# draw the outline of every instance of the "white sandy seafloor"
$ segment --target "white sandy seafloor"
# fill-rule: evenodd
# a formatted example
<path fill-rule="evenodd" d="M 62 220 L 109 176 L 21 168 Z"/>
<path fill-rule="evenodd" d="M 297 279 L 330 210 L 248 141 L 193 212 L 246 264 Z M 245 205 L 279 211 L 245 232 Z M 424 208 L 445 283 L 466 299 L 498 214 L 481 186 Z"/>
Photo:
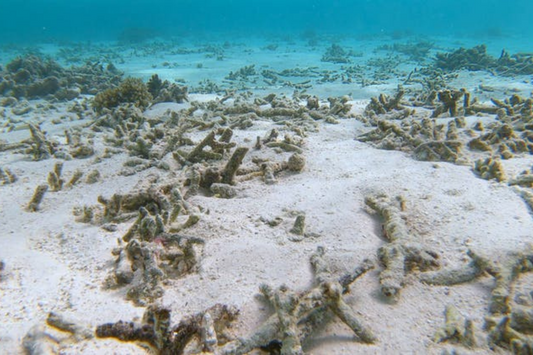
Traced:
<path fill-rule="evenodd" d="M 364 197 L 377 191 L 405 197 L 408 223 L 430 248 L 440 255 L 444 268 L 467 262 L 466 251 L 470 249 L 495 258 L 508 252 L 524 249 L 533 239 L 533 216 L 521 197 L 508 185 L 477 178 L 470 166 L 416 161 L 408 153 L 380 150 L 354 139 L 366 128 L 355 119 L 341 119 L 338 125 L 322 123 L 318 132 L 310 132 L 303 149 L 307 164 L 303 173 L 280 176 L 277 184 L 267 185 L 257 179 L 238 184 L 238 196 L 232 200 L 195 196 L 188 201 L 206 210 L 198 224 L 187 230 L 187 234 L 203 238 L 206 242 L 199 272 L 167 283 L 161 304 L 171 308 L 173 325 L 183 317 L 221 303 L 237 306 L 241 312 L 232 330 L 239 338 L 248 335 L 273 313 L 271 308 L 256 298 L 259 284 L 266 283 L 275 287 L 284 284 L 301 292 L 312 284 L 312 276 L 309 259 L 318 246 L 325 246 L 327 259 L 338 274 L 351 270 L 367 258 L 376 260 L 377 249 L 384 244 L 379 221 L 365 210 Z M 0 259 L 7 265 L 0 279 L 0 354 L 22 354 L 21 340 L 33 325 L 44 325 L 49 312 L 57 312 L 88 326 L 123 320 L 139 320 L 145 310 L 125 300 L 125 289 L 105 290 L 102 284 L 111 271 L 114 258 L 110 253 L 131 223 L 120 224 L 118 231 L 108 232 L 97 226 L 76 222 L 72 212 L 75 207 L 97 204 L 97 197 L 129 192 L 141 181 L 159 170 L 152 168 L 132 176 L 119 175 L 127 154 L 118 154 L 95 164 L 93 158 L 72 160 L 64 162 L 63 175 L 70 176 L 77 168 L 87 172 L 97 168 L 102 175 L 101 181 L 47 194 L 38 212 L 30 213 L 24 210 L 37 185 L 44 183 L 57 160 L 30 161 L 27 156 L 1 153 L 0 166 L 10 168 L 20 179 L 15 183 L 0 187 Z M 379 267 L 355 281 L 345 301 L 378 338 L 377 344 L 368 345 L 357 342 L 350 329 L 336 318 L 304 345 L 305 354 L 440 354 L 445 350 L 466 354 L 485 354 L 490 352 L 483 330 L 493 279 L 487 276 L 466 284 L 448 287 L 423 285 L 412 273 L 397 303 L 388 302 L 379 294 Z M 180 78 L 192 87 L 206 78 L 220 83 L 228 72 L 254 63 L 257 68 L 281 69 L 314 66 L 327 69 L 338 68 L 335 64 L 319 62 L 323 51 L 330 43 L 322 43 L 313 51 L 302 43 L 280 40 L 277 51 L 261 49 L 271 41 L 260 43 L 239 42 L 226 49 L 224 61 L 204 57 L 205 53 L 174 55 L 159 52 L 134 55 L 128 50 L 119 53 L 123 61 L 115 65 L 128 74 L 146 79 L 155 73 L 168 80 Z M 529 77 L 503 78 L 486 73 L 464 71 L 449 86 L 463 87 L 485 100 L 491 97 L 504 98 L 515 92 L 529 98 L 533 88 Z M 449 343 L 437 344 L 431 339 L 444 322 L 444 309 L 449 304 L 455 305 L 461 314 L 474 321 L 479 346 L 472 349 Z M 328 83 L 315 85 L 308 91 L 319 96 L 325 105 L 328 96 L 352 95 L 353 113 L 361 113 L 371 97 L 383 92 L 391 93 L 401 80 L 391 79 L 379 85 L 363 87 L 357 84 Z M 29 102 L 36 109 L 17 119 L 40 122 L 51 137 L 64 141 L 64 128 L 85 125 L 86 120 L 64 119 L 74 115 L 65 111 L 70 103 L 57 103 L 53 110 L 39 110 L 40 100 Z M 62 345 L 61 354 L 145 354 L 146 350 L 134 344 L 110 339 L 94 339 Z M 246 130 L 235 129 L 233 141 L 252 148 L 257 136 L 266 136 L 275 125 L 268 121 L 259 121 Z M 299 242 L 289 240 L 295 212 L 305 212 L 307 230 L 319 235 Z M 533 165 L 532 156 L 521 156 L 505 162 L 506 173 L 513 176 Z M 352 49 L 366 53 L 360 63 L 368 59 L 379 40 L 362 40 L 347 44 Z M 470 47 L 483 41 L 466 39 L 460 44 L 448 39 L 434 39 L 439 48 Z M 508 42 L 511 52 L 528 50 L 511 40 L 497 39 L 488 46 L 495 53 Z M 159 104 L 147 110 L 146 115 L 158 115 L 170 108 L 177 111 L 189 104 Z M 0 138 L 14 143 L 30 136 L 29 131 L 0 132 Z M 292 93 L 292 88 L 266 88 L 260 86 L 249 88 L 258 96 L 273 91 Z M 533 290 L 533 277 L 525 274 L 516 285 L 528 292 Z M 281 225 L 272 228 L 260 220 L 283 218 Z M 216 96 L 192 94 L 190 100 L 210 100 Z M 42 45 L 42 52 L 54 54 L 58 48 Z M 96 140 L 96 155 L 103 153 L 103 142 Z M 406 63 L 400 70 L 409 72 L 417 63 Z M 0 57 L 4 65 L 14 52 Z M 480 90 L 480 85 L 492 88 L 490 92 Z M 51 123 L 62 116 L 60 125 Z"/>

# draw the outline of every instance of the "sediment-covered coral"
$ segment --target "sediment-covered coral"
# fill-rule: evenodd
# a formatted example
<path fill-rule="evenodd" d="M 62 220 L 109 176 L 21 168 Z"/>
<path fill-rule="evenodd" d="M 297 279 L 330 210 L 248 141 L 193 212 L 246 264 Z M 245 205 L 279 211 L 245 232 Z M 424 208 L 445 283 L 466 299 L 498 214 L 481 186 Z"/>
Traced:
<path fill-rule="evenodd" d="M 14 172 L 13 172 L 8 168 L 4 168 L 0 167 L 0 183 L 1 185 L 5 185 L 15 183 L 18 179 L 18 178 Z"/>
<path fill-rule="evenodd" d="M 442 114 L 448 112 L 451 117 L 457 117 L 458 113 L 458 106 L 459 100 L 464 96 L 465 92 L 461 90 L 444 90 L 438 92 L 437 97 L 441 104 L 432 112 L 432 117 L 438 117 Z"/>
<path fill-rule="evenodd" d="M 377 119 L 377 128 L 359 136 L 358 140 L 365 142 L 377 142 L 377 146 L 382 149 L 412 150 L 414 155 L 418 160 L 429 161 L 441 161 L 456 162 L 460 159 L 463 146 L 462 142 L 458 140 L 448 140 L 446 136 L 452 136 L 451 132 L 448 134 L 444 125 L 438 124 L 433 120 L 426 118 L 419 122 L 413 121 L 401 125 L 385 119 Z M 454 131 L 456 126 L 449 127 L 447 131 Z"/>
<path fill-rule="evenodd" d="M 47 184 L 42 184 L 37 187 L 27 207 L 27 210 L 31 212 L 35 212 L 39 210 L 40 209 L 40 205 L 49 187 Z"/>
<path fill-rule="evenodd" d="M 447 305 L 445 312 L 445 325 L 437 331 L 434 337 L 435 342 L 439 343 L 444 342 L 456 342 L 466 347 L 470 348 L 476 346 L 476 340 L 473 321 L 462 316 L 458 310 L 454 305 Z"/>
<path fill-rule="evenodd" d="M 334 315 L 336 316 L 351 329 L 361 342 L 369 344 L 376 342 L 376 338 L 372 331 L 362 323 L 357 315 L 345 301 L 342 296 L 349 292 L 351 283 L 373 268 L 373 264 L 369 260 L 365 260 L 362 264 L 353 271 L 338 278 L 333 276 L 324 257 L 324 249 L 320 247 L 311 257 L 311 263 L 314 273 L 315 285 L 310 289 L 303 292 L 294 292 L 284 285 L 274 289 L 266 285 L 260 287 L 261 294 L 274 306 L 275 313 L 266 320 L 253 334 L 246 338 L 242 338 L 227 345 L 221 353 L 235 355 L 246 354 L 255 349 L 273 347 L 277 353 L 288 354 L 302 354 L 302 343 L 316 330 Z"/>
<path fill-rule="evenodd" d="M 422 281 L 434 285 L 453 285 L 471 281 L 483 276 L 486 273 L 492 276 L 495 280 L 495 285 L 491 293 L 491 298 L 489 306 L 489 310 L 491 314 L 496 315 L 506 314 L 510 312 L 511 308 L 510 301 L 514 283 L 522 273 L 528 272 L 533 270 L 533 255 L 530 247 L 527 250 L 519 252 L 511 252 L 500 257 L 496 260 L 492 260 L 469 251 L 468 256 L 472 259 L 469 263 L 461 267 L 454 269 L 444 269 L 439 271 L 424 273 L 421 277 Z"/>
<path fill-rule="evenodd" d="M 434 65 L 438 68 L 448 71 L 453 71 L 463 69 L 474 71 L 485 70 L 497 73 L 501 75 L 527 75 L 533 73 L 533 56 L 530 54 L 519 54 L 511 55 L 503 49 L 499 58 L 495 58 L 487 53 L 487 46 L 483 44 L 468 49 L 460 48 L 450 53 L 437 53 Z"/>
<path fill-rule="evenodd" d="M 533 303 L 525 304 L 513 298 L 515 294 L 515 285 L 522 274 L 533 271 L 533 248 L 529 246 L 520 251 L 510 252 L 491 258 L 479 255 L 471 251 L 467 252 L 471 260 L 468 264 L 457 268 L 445 269 L 434 272 L 429 272 L 422 275 L 422 281 L 432 285 L 454 285 L 473 281 L 484 276 L 489 275 L 494 278 L 494 285 L 492 289 L 488 309 L 489 314 L 485 319 L 485 329 L 488 333 L 488 339 L 491 347 L 502 346 L 510 349 L 513 354 L 530 354 L 533 348 L 533 339 L 531 335 L 533 328 L 533 313 L 530 308 Z"/>
<path fill-rule="evenodd" d="M 332 44 L 326 51 L 322 57 L 321 61 L 325 62 L 340 63 L 350 63 L 350 58 L 349 60 L 350 53 L 340 46 L 341 45 L 336 44 Z"/>
<path fill-rule="evenodd" d="M 54 61 L 34 55 L 26 55 L 14 59 L 5 65 L 5 70 L 0 70 L 0 95 L 18 98 L 24 98 L 31 99 L 52 97 L 59 100 L 71 100 L 77 98 L 81 94 L 95 94 L 100 91 L 116 86 L 121 80 L 122 73 L 112 67 L 104 68 L 100 62 L 93 63 L 89 62 L 83 66 L 78 67 L 64 68 Z"/>
<path fill-rule="evenodd" d="M 80 170 L 76 170 L 73 174 L 70 180 L 65 185 L 65 181 L 62 177 L 63 162 L 59 162 L 55 164 L 53 171 L 49 172 L 47 182 L 51 189 L 50 191 L 55 192 L 60 191 L 64 187 L 70 188 L 77 184 L 83 175 L 83 172 Z"/>
<path fill-rule="evenodd" d="M 96 336 L 100 338 L 113 338 L 130 342 L 134 341 L 148 345 L 154 353 L 162 355 L 179 355 L 184 353 L 185 348 L 191 349 L 195 353 L 212 353 L 232 339 L 228 331 L 239 312 L 236 308 L 220 304 L 216 304 L 206 310 L 184 318 L 175 326 L 171 328 L 171 311 L 166 308 L 155 306 L 149 306 L 144 313 L 141 323 L 127 322 L 121 321 L 99 325 L 96 329 Z"/>
<path fill-rule="evenodd" d="M 101 113 L 105 109 L 111 109 L 117 107 L 122 104 L 130 103 L 142 109 L 148 108 L 153 99 L 153 98 L 148 89 L 141 79 L 131 78 L 127 78 L 117 87 L 108 89 L 96 95 L 93 101 L 93 106 L 97 113 Z"/>
<path fill-rule="evenodd" d="M 31 136 L 30 145 L 25 152 L 33 157 L 33 160 L 41 160 L 50 158 L 56 151 L 58 143 L 47 139 L 46 134 L 38 125 L 30 124 L 28 126 L 30 130 Z"/>
<path fill-rule="evenodd" d="M 149 92 L 153 98 L 152 104 L 163 102 L 171 102 L 182 103 L 188 101 L 188 89 L 186 86 L 182 86 L 172 83 L 167 80 L 161 80 L 157 74 L 154 74 L 147 83 L 147 88 Z"/>
<path fill-rule="evenodd" d="M 505 173 L 500 161 L 496 159 L 490 158 L 485 159 L 481 159 L 476 161 L 473 168 L 474 172 L 484 179 L 489 180 L 493 179 L 499 182 L 502 182 L 507 180 Z"/>
<path fill-rule="evenodd" d="M 404 203 L 402 198 L 397 198 L 395 202 L 385 195 L 377 195 L 365 197 L 365 204 L 378 214 L 383 220 L 382 231 L 383 229 L 383 237 L 387 240 L 387 244 L 379 248 L 378 253 L 378 257 L 384 268 L 380 274 L 381 291 L 387 298 L 396 299 L 400 296 L 400 292 L 405 283 L 406 274 L 415 269 L 422 271 L 432 270 L 440 267 L 439 255 L 432 250 L 425 248 L 410 231 L 404 219 Z"/>
<path fill-rule="evenodd" d="M 66 142 L 69 148 L 69 154 L 74 158 L 87 158 L 95 154 L 94 141 L 90 139 L 87 140 L 83 137 L 82 132 L 73 130 L 65 130 Z"/>

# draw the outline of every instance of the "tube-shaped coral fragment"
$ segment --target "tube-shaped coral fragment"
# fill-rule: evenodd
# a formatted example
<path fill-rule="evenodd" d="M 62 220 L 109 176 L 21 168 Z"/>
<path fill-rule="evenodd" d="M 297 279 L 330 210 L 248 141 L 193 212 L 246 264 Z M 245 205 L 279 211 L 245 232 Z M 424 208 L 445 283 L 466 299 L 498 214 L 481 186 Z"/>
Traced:
<path fill-rule="evenodd" d="M 249 149 L 245 147 L 238 147 L 235 151 L 230 159 L 226 165 L 222 173 L 222 183 L 233 185 L 235 183 L 234 179 L 237 171 Z"/>
<path fill-rule="evenodd" d="M 43 198 L 49 187 L 47 184 L 42 184 L 37 187 L 29 204 L 27 208 L 27 210 L 31 212 L 35 212 L 39 210 L 40 206 L 41 201 L 42 202 Z"/>

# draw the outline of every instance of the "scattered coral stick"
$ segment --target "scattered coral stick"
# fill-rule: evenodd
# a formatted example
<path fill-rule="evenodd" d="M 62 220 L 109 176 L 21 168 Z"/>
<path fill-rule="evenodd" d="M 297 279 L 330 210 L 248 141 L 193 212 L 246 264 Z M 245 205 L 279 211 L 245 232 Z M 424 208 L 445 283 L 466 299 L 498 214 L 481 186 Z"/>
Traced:
<path fill-rule="evenodd" d="M 27 208 L 27 210 L 31 212 L 35 212 L 39 210 L 40 208 L 40 204 L 42 201 L 46 192 L 48 191 L 49 186 L 46 184 L 42 184 L 37 187 L 31 200 Z"/>
<path fill-rule="evenodd" d="M 394 299 L 399 297 L 400 290 L 404 287 L 406 273 L 416 267 L 422 271 L 437 268 L 439 267 L 439 256 L 434 251 L 426 249 L 422 246 L 410 232 L 403 217 L 402 211 L 404 206 L 403 199 L 399 198 L 399 202 L 395 204 L 385 195 L 378 195 L 364 198 L 366 205 L 379 214 L 383 220 L 383 230 L 384 236 L 389 243 L 379 248 L 378 253 L 379 258 L 384 267 L 380 274 L 381 291 L 387 297 Z"/>
<path fill-rule="evenodd" d="M 248 338 L 240 339 L 224 349 L 224 354 L 245 354 L 255 349 L 279 345 L 282 354 L 302 354 L 301 345 L 307 337 L 320 327 L 329 318 L 327 314 L 336 316 L 347 325 L 362 342 L 370 344 L 378 341 L 371 331 L 361 323 L 353 310 L 345 302 L 342 296 L 349 291 L 349 285 L 359 277 L 375 266 L 367 259 L 354 272 L 335 280 L 324 258 L 324 249 L 320 246 L 311 257 L 311 263 L 315 276 L 316 286 L 302 293 L 296 293 L 291 291 L 284 285 L 275 290 L 265 284 L 260 287 L 261 292 L 272 304 L 276 310 L 275 314 L 270 317 Z"/>
<path fill-rule="evenodd" d="M 127 322 L 121 321 L 99 325 L 96 329 L 96 336 L 100 338 L 114 338 L 124 341 L 133 341 L 148 344 L 154 353 L 161 355 L 181 355 L 194 338 L 198 338 L 202 340 L 194 353 L 199 353 L 207 351 L 212 352 L 218 346 L 223 345 L 231 338 L 227 331 L 240 312 L 235 308 L 220 304 L 216 304 L 204 311 L 184 318 L 176 326 L 171 329 L 171 312 L 166 308 L 155 306 L 149 306 L 145 312 L 141 323 Z"/>

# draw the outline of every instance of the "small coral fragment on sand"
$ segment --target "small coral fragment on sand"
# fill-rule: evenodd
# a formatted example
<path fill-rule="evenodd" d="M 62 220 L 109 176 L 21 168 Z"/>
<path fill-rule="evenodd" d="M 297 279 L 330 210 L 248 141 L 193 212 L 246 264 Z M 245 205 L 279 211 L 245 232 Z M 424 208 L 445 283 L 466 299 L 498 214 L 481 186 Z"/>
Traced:
<path fill-rule="evenodd" d="M 476 345 L 474 330 L 474 326 L 472 320 L 468 319 L 461 315 L 455 306 L 451 305 L 447 305 L 445 314 L 446 320 L 444 327 L 438 330 L 433 339 L 438 343 L 442 342 L 453 341 L 470 348 Z"/>
<path fill-rule="evenodd" d="M 46 184 L 42 184 L 37 187 L 31 200 L 27 207 L 27 210 L 31 212 L 35 212 L 39 210 L 40 209 L 40 205 L 43 199 L 45 194 L 48 190 L 49 186 Z"/>
<path fill-rule="evenodd" d="M 6 168 L 1 168 L 0 166 L 0 185 L 4 185 L 11 184 L 17 181 L 18 179 L 17 177 L 10 169 Z"/>
<path fill-rule="evenodd" d="M 71 333 L 73 338 L 77 341 L 85 340 L 86 339 L 90 339 L 94 337 L 94 333 L 92 329 L 88 327 L 83 326 L 72 320 L 68 319 L 63 316 L 59 314 L 54 312 L 50 312 L 48 316 L 46 321 L 49 326 L 65 332 Z"/>
<path fill-rule="evenodd" d="M 54 338 L 52 335 L 48 334 L 44 326 L 34 326 L 27 333 L 22 340 L 22 345 L 25 351 L 29 355 L 53 355 L 58 354 L 59 346 L 59 340 Z"/>
<path fill-rule="evenodd" d="M 305 167 L 306 161 L 305 157 L 299 153 L 295 153 L 289 158 L 287 166 L 289 170 L 289 171 L 296 172 L 302 172 Z"/>
<path fill-rule="evenodd" d="M 437 96 L 439 101 L 441 102 L 441 105 L 436 108 L 431 116 L 435 118 L 446 112 L 448 112 L 451 117 L 456 117 L 458 114 L 458 104 L 459 100 L 463 97 L 465 91 L 455 90 L 444 90 L 439 92 Z"/>
<path fill-rule="evenodd" d="M 223 170 L 221 174 L 221 183 L 232 185 L 236 183 L 234 181 L 237 171 L 249 149 L 245 147 L 238 147 L 235 151 Z"/>
<path fill-rule="evenodd" d="M 50 158 L 56 150 L 56 144 L 50 141 L 46 137 L 46 133 L 42 131 L 38 125 L 34 125 L 30 123 L 28 126 L 30 130 L 31 135 L 31 139 L 30 146 L 25 152 L 32 155 L 33 160 L 37 161 Z"/>
<path fill-rule="evenodd" d="M 298 236 L 304 236 L 305 232 L 305 215 L 303 214 L 297 216 L 293 226 L 290 232 Z"/>

